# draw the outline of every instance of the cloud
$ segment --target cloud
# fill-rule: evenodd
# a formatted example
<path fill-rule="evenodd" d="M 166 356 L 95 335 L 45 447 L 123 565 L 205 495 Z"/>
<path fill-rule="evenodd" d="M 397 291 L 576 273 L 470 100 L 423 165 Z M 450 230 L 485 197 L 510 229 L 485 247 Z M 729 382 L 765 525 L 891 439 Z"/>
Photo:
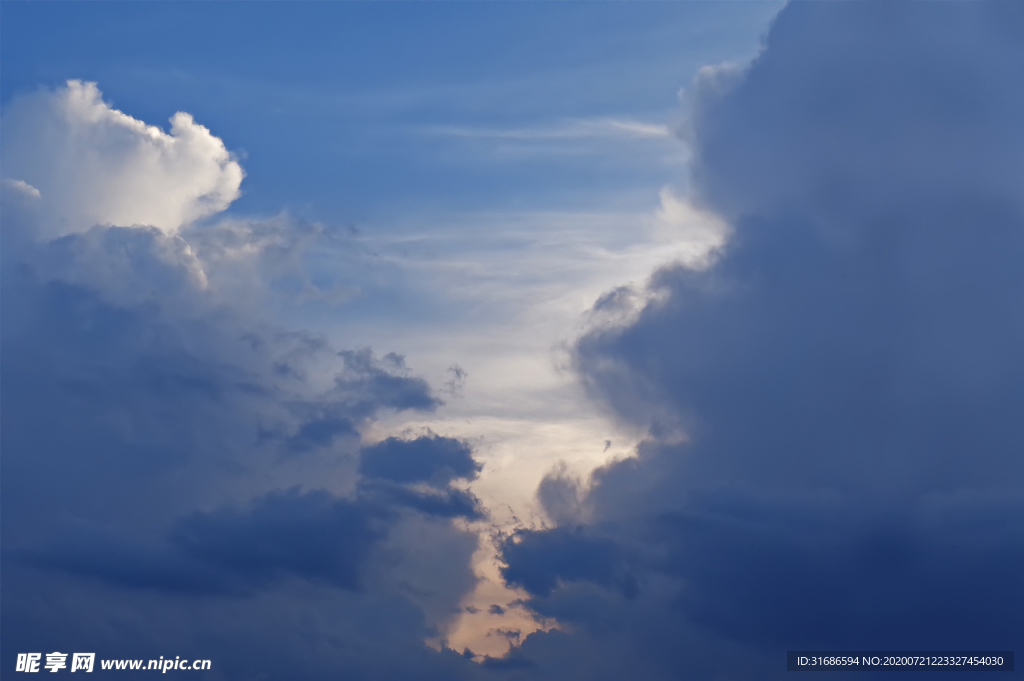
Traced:
<path fill-rule="evenodd" d="M 428 516 L 443 518 L 463 518 L 469 520 L 481 520 L 486 516 L 479 499 L 471 492 L 449 487 L 439 489 L 435 488 L 424 490 L 411 486 L 398 485 L 378 480 L 371 480 L 360 483 L 360 493 L 384 506 L 409 508 Z"/>
<path fill-rule="evenodd" d="M 430 130 L 437 134 L 455 137 L 500 140 L 523 141 L 597 139 L 667 139 L 673 136 L 671 129 L 667 126 L 628 119 L 607 118 L 569 120 L 558 124 L 525 128 L 503 129 L 494 129 L 463 127 L 437 127 Z"/>
<path fill-rule="evenodd" d="M 21 180 L 3 179 L 0 183 L 4 187 L 8 188 L 27 197 L 37 199 L 41 198 L 41 194 L 38 189 L 27 183 Z"/>
<path fill-rule="evenodd" d="M 101 579 L 120 586 L 151 589 L 172 594 L 247 594 L 272 587 L 285 579 L 295 578 L 349 590 L 359 590 L 370 551 L 387 533 L 387 509 L 339 497 L 322 490 L 303 491 L 297 488 L 269 493 L 248 503 L 245 508 L 225 507 L 208 512 L 194 512 L 175 520 L 162 543 L 127 542 L 116 536 L 94 532 L 69 536 L 25 556 L 34 564 Z"/>
<path fill-rule="evenodd" d="M 654 215 L 654 236 L 657 241 L 666 242 L 673 242 L 679 245 L 680 251 L 676 257 L 681 264 L 692 269 L 705 269 L 713 263 L 727 242 L 730 232 L 729 225 L 712 212 L 702 210 L 679 198 L 668 188 L 663 188 L 659 194 L 660 204 Z"/>
<path fill-rule="evenodd" d="M 430 489 L 359 474 L 362 436 L 382 414 L 403 410 L 428 413 L 441 403 L 398 353 L 342 348 L 277 318 L 267 295 L 232 303 L 230 292 L 244 280 L 267 292 L 288 267 L 303 274 L 302 242 L 332 235 L 291 220 L 208 226 L 204 238 L 187 222 L 224 208 L 236 194 L 243 173 L 217 138 L 179 113 L 169 135 L 107 107 L 93 85 L 75 83 L 14 101 L 5 113 L 4 168 L 40 190 L 38 199 L 5 182 L 2 287 L 4 508 L 3 645 L 6 650 L 69 649 L 144 655 L 169 648 L 214 658 L 227 678 L 279 677 L 326 678 L 470 678 L 477 667 L 459 654 L 427 648 L 475 582 L 470 563 L 478 538 L 451 521 L 484 517 L 476 497 L 447 483 L 479 470 L 468 445 L 444 439 L 453 457 L 439 457 Z"/>
<path fill-rule="evenodd" d="M 438 399 L 431 396 L 429 387 L 423 379 L 407 376 L 408 371 L 403 357 L 395 353 L 388 353 L 378 363 L 368 349 L 357 351 L 342 351 L 339 355 L 343 360 L 346 371 L 338 376 L 335 381 L 337 391 L 343 395 L 372 395 L 388 407 L 396 409 L 411 409 L 429 411 L 437 407 L 441 403 Z M 358 404 L 360 409 L 366 409 L 367 405 Z"/>
<path fill-rule="evenodd" d="M 580 497 L 583 491 L 581 481 L 570 473 L 566 465 L 562 463 L 544 477 L 537 488 L 536 497 L 549 519 L 557 525 L 577 525 L 583 521 Z"/>
<path fill-rule="evenodd" d="M 559 678 L 621 679 L 623 660 L 633 661 L 643 678 L 775 677 L 786 649 L 1015 649 L 1022 643 L 1024 595 L 1015 576 L 1023 570 L 1024 431 L 1017 416 L 1024 405 L 1024 304 L 1019 296 L 1024 249 L 1024 93 L 1009 84 L 1024 81 L 1024 14 L 1007 4 L 921 6 L 895 3 L 792 3 L 776 19 L 761 55 L 745 70 L 703 72 L 697 84 L 689 136 L 694 151 L 692 204 L 725 220 L 734 231 L 714 265 L 702 271 L 673 264 L 655 273 L 646 292 L 618 292 L 642 303 L 619 323 L 593 327 L 576 345 L 577 370 L 592 393 L 621 419 L 650 433 L 634 456 L 596 471 L 577 511 L 555 513 L 562 526 L 525 532 L 503 546 L 506 580 L 529 591 L 534 612 L 566 623 L 568 632 L 537 632 L 525 638 L 520 653 L 537 664 L 537 678 L 553 678 L 568 660 L 592 654 L 597 670 Z M 570 508 L 576 491 L 553 477 L 541 491 L 545 507 Z"/>
<path fill-rule="evenodd" d="M 430 482 L 445 484 L 456 479 L 474 479 L 482 467 L 473 459 L 471 449 L 463 442 L 453 438 L 431 435 L 408 440 L 391 437 L 377 444 L 365 448 L 361 451 L 359 470 L 364 476 L 383 479 L 401 483 Z"/>
<path fill-rule="evenodd" d="M 172 533 L 171 540 L 184 554 L 238 574 L 245 580 L 263 581 L 273 579 L 279 574 L 290 574 L 348 589 L 359 588 L 360 569 L 371 546 L 381 533 L 372 526 L 372 518 L 367 510 L 348 500 L 336 498 L 324 491 L 301 492 L 294 489 L 268 495 L 255 501 L 250 508 L 242 510 L 226 509 L 205 513 L 195 513 L 180 520 Z"/>
<path fill-rule="evenodd" d="M 40 217 L 37 228 L 44 239 L 83 231 L 95 225 L 151 226 L 171 235 L 188 223 L 224 210 L 238 195 L 244 173 L 222 142 L 185 112 L 173 114 L 169 133 L 134 118 L 106 104 L 96 84 L 71 79 L 65 86 L 15 98 L 7 107 L 4 115 L 7 127 L 19 133 L 6 138 L 3 153 L 4 172 L 11 181 L 35 191 Z"/>
<path fill-rule="evenodd" d="M 99 291 L 106 300 L 120 305 L 131 306 L 159 301 L 165 305 L 180 302 L 189 306 L 203 305 L 201 299 L 206 297 L 209 282 L 202 262 L 188 242 L 179 236 L 165 234 L 152 227 L 109 227 L 91 229 L 85 233 L 56 238 L 45 247 L 21 252 L 22 258 L 41 279 L 59 281 Z"/>
<path fill-rule="evenodd" d="M 502 542 L 501 551 L 506 564 L 502 569 L 502 576 L 509 585 L 523 588 L 532 595 L 549 596 L 561 581 L 588 581 L 618 591 L 627 596 L 635 594 L 637 587 L 635 578 L 628 569 L 628 562 L 617 543 L 587 534 L 578 529 L 560 527 L 544 531 L 518 530 Z"/>
<path fill-rule="evenodd" d="M 344 671 L 356 675 L 416 659 L 428 669 L 444 667 L 446 658 L 424 646 L 474 582 L 470 566 L 477 536 L 451 526 L 451 518 L 481 518 L 480 504 L 470 493 L 440 484 L 430 492 L 399 485 L 362 484 L 358 470 L 360 431 L 384 409 L 432 409 L 433 399 L 421 378 L 398 375 L 399 358 L 379 359 L 367 351 L 339 354 L 317 343 L 294 346 L 291 335 L 255 330 L 221 307 L 182 313 L 170 286 L 152 300 L 128 306 L 112 303 L 90 288 L 57 280 L 39 281 L 23 270 L 4 270 L 4 414 L 12 423 L 2 433 L 5 472 L 4 587 L 18 595 L 5 601 L 5 645 L 25 650 L 54 635 L 66 645 L 108 650 L 124 645 L 148 651 L 157 639 L 185 649 L 192 631 L 210 628 L 223 664 L 235 667 L 255 654 L 267 668 L 286 668 L 298 647 L 282 653 L 259 650 L 282 636 L 278 622 L 297 606 L 317 615 L 341 608 L 307 633 L 327 640 L 345 625 L 338 618 L 390 617 L 391 626 L 375 654 L 307 663 L 307 679 Z M 321 390 L 304 377 L 309 366 L 332 368 L 336 378 Z M 39 609 L 34 601 L 43 593 L 62 593 L 68 608 Z M 354 592 L 361 604 L 338 605 L 336 591 Z M 202 624 L 183 624 L 206 611 L 211 600 L 220 603 Z M 124 635 L 123 613 L 143 618 Z M 134 237 L 165 238 L 155 231 L 127 230 Z M 247 619 L 267 621 L 259 632 L 248 631 Z M 455 668 L 439 674 L 443 679 L 468 673 Z M 439 555 L 419 543 L 445 548 Z M 424 576 L 416 570 L 438 563 Z"/>

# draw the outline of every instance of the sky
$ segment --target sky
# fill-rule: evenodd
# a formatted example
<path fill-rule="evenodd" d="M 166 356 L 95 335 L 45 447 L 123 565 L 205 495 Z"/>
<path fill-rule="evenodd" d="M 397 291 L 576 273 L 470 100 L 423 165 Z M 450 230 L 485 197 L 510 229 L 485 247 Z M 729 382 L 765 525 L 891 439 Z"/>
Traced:
<path fill-rule="evenodd" d="M 211 659 L 209 671 L 170 670 L 172 676 L 218 679 L 721 679 L 783 676 L 786 650 L 1015 650 L 1024 639 L 1024 297 L 1024 13 L 1013 3 L 540 2 L 536 3 L 3 3 L 0 27 L 0 218 L 2 290 L 2 650 L 0 666 L 13 671 L 19 653 L 93 652 L 98 659 Z"/>

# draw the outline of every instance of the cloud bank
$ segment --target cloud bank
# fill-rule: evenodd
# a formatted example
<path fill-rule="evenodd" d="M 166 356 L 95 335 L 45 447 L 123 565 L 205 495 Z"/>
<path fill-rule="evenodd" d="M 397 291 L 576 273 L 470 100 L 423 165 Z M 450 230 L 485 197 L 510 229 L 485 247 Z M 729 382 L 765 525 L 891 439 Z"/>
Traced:
<path fill-rule="evenodd" d="M 505 579 L 529 591 L 534 612 L 566 622 L 566 631 L 531 634 L 518 653 L 532 668 L 517 678 L 772 678 L 783 675 L 786 649 L 1019 649 L 1024 641 L 1024 458 L 1024 353 L 1024 90 L 1024 13 L 1010 4 L 793 3 L 776 18 L 762 54 L 746 69 L 706 69 L 696 83 L 689 137 L 694 149 L 693 203 L 722 216 L 735 230 L 720 259 L 708 270 L 671 266 L 653 276 L 638 316 L 585 334 L 576 347 L 577 370 L 593 394 L 620 418 L 650 431 L 635 457 L 598 470 L 582 500 L 555 476 L 540 497 L 562 524 L 550 531 L 522 530 L 504 545 Z"/>
<path fill-rule="evenodd" d="M 236 221 L 196 227 L 194 221 L 222 210 L 237 196 L 243 173 L 220 140 L 185 114 L 176 114 L 169 135 L 108 107 L 94 84 L 76 82 L 14 101 L 5 113 L 3 210 L 3 514 L 4 558 L 3 665 L 19 651 L 95 651 L 99 657 L 187 656 L 214 660 L 210 678 L 469 678 L 478 668 L 459 653 L 428 648 L 475 582 L 469 563 L 479 541 L 463 522 L 485 517 L 477 497 L 454 483 L 473 477 L 480 467 L 467 443 L 433 434 L 369 445 L 362 435 L 382 413 L 433 411 L 441 402 L 398 354 L 334 347 L 322 337 L 278 323 L 260 295 L 233 305 L 233 293 L 242 283 L 270 292 L 287 268 L 301 268 L 297 243 L 324 235 L 284 219 L 242 226 Z"/>

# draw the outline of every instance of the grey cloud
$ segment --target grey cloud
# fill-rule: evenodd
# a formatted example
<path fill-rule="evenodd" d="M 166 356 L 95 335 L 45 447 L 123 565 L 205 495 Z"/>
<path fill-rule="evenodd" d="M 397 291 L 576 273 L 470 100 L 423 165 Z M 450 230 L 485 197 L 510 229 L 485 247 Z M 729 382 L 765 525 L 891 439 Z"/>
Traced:
<path fill-rule="evenodd" d="M 506 564 L 501 571 L 506 584 L 523 588 L 533 595 L 548 596 L 556 589 L 560 581 L 589 581 L 620 592 L 627 597 L 635 595 L 638 581 L 630 569 L 630 558 L 615 541 L 585 533 L 581 528 L 560 528 L 544 531 L 518 530 L 501 543 L 501 552 Z"/>
<path fill-rule="evenodd" d="M 581 482 L 570 474 L 566 466 L 562 464 L 543 478 L 537 489 L 537 498 L 548 517 L 558 525 L 574 525 L 580 523 L 582 519 L 582 510 L 580 502 L 581 490 Z"/>
<path fill-rule="evenodd" d="M 253 321 L 251 310 L 227 307 L 198 280 L 183 239 L 142 228 L 98 228 L 41 245 L 12 239 L 5 204 L 3 288 L 3 415 L 4 649 L 93 650 L 144 656 L 184 651 L 217 656 L 227 678 L 250 678 L 258 673 L 309 678 L 408 676 L 443 679 L 472 677 L 477 666 L 451 651 L 434 652 L 422 643 L 472 584 L 470 561 L 476 543 L 448 522 L 454 517 L 478 517 L 483 512 L 474 496 L 439 483 L 430 493 L 396 484 L 386 494 L 358 486 L 358 431 L 383 410 L 432 410 L 439 402 L 397 355 L 378 356 L 368 349 L 338 353 L 322 340 Z M 419 557 L 418 533 L 405 528 L 419 519 L 430 524 L 431 542 L 446 548 L 440 555 Z M 310 367 L 327 368 L 337 377 L 324 388 L 312 385 Z M 432 566 L 411 591 L 407 562 Z M 332 643 L 339 636 L 361 648 L 359 655 Z M 316 654 L 306 649 L 315 638 L 328 647 Z"/>
<path fill-rule="evenodd" d="M 358 432 L 350 420 L 344 418 L 326 416 L 312 419 L 301 425 L 295 434 L 288 438 L 288 447 L 295 451 L 303 451 L 319 446 L 329 445 L 337 436 L 357 436 Z"/>
<path fill-rule="evenodd" d="M 180 520 L 172 532 L 171 541 L 183 554 L 237 574 L 245 581 L 269 581 L 283 574 L 294 575 L 348 589 L 358 589 L 360 569 L 371 546 L 382 535 L 382 528 L 374 528 L 372 512 L 349 500 L 336 498 L 324 491 L 308 491 L 291 490 L 262 497 L 245 510 L 226 509 L 205 513 L 195 513 Z"/>
<path fill-rule="evenodd" d="M 95 528 L 77 528 L 77 531 L 58 534 L 41 547 L 16 552 L 8 551 L 4 558 L 16 562 L 21 562 L 48 572 L 59 572 L 132 589 L 150 589 L 170 595 L 241 595 L 250 593 L 250 585 L 232 579 L 233 575 L 201 561 L 183 555 L 158 542 L 131 539 L 105 533 Z"/>
<path fill-rule="evenodd" d="M 403 356 L 390 352 L 378 361 L 368 348 L 357 351 L 343 351 L 338 354 L 343 360 L 345 371 L 336 378 L 336 390 L 346 398 L 355 396 L 349 407 L 360 411 L 378 405 L 399 410 L 416 410 L 431 411 L 441 404 L 440 400 L 432 396 L 429 385 L 423 379 L 406 375 L 408 371 Z M 361 399 L 362 395 L 372 396 L 374 401 L 368 402 Z"/>
<path fill-rule="evenodd" d="M 391 437 L 379 443 L 365 448 L 361 451 L 359 470 L 364 476 L 383 479 L 401 483 L 409 483 L 435 481 L 444 484 L 456 479 L 474 479 L 482 466 L 473 459 L 471 450 L 467 444 L 457 439 L 435 435 L 430 435 L 408 440 Z"/>
<path fill-rule="evenodd" d="M 398 507 L 408 508 L 430 516 L 449 518 L 460 517 L 473 520 L 483 519 L 486 513 L 479 499 L 471 492 L 449 487 L 439 489 L 419 490 L 411 486 L 399 485 L 383 481 L 360 481 L 359 488 L 361 494 L 380 503 Z"/>
<path fill-rule="evenodd" d="M 658 292 L 632 322 L 583 336 L 576 348 L 577 367 L 588 388 L 623 419 L 650 429 L 636 456 L 598 471 L 583 502 L 589 523 L 563 518 L 565 525 L 503 545 L 507 580 L 528 590 L 535 612 L 574 624 L 573 634 L 532 634 L 521 649 L 545 671 L 589 650 L 608 665 L 588 678 L 621 678 L 614 665 L 623 658 L 650 665 L 646 678 L 774 677 L 786 649 L 1019 648 L 1024 634 L 1024 594 L 1015 575 L 1023 571 L 1024 401 L 1024 130 L 1024 61 L 1024 14 L 1012 4 L 793 3 L 776 19 L 763 52 L 746 71 L 708 72 L 697 83 L 692 125 L 695 201 L 730 220 L 736 231 L 717 265 L 704 273 L 673 266 L 656 273 L 649 286 Z M 567 494 L 551 479 L 540 495 L 552 509 Z M 637 576 L 635 594 L 623 591 L 617 564 Z"/>

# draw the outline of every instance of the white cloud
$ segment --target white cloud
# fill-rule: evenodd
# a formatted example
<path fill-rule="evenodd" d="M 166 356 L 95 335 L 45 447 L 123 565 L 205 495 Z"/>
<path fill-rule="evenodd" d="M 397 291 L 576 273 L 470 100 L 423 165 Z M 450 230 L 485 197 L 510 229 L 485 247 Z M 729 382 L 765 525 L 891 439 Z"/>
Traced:
<path fill-rule="evenodd" d="M 38 189 L 27 183 L 21 180 L 11 179 L 6 178 L 0 181 L 0 185 L 13 190 L 24 196 L 37 199 L 42 197 Z"/>
<path fill-rule="evenodd" d="M 431 128 L 432 132 L 447 136 L 469 138 L 531 141 L 544 140 L 591 139 L 632 139 L 673 138 L 672 130 L 666 125 L 654 124 L 628 119 L 604 118 L 576 119 L 545 126 L 501 129 L 450 126 Z"/>
<path fill-rule="evenodd" d="M 654 240 L 658 242 L 670 242 L 678 245 L 677 260 L 687 268 L 702 270 L 713 264 L 715 257 L 725 245 L 731 232 L 729 225 L 716 215 L 696 207 L 691 203 L 676 196 L 667 186 L 659 192 L 660 204 L 654 215 Z"/>
<path fill-rule="evenodd" d="M 74 80 L 53 91 L 44 90 L 16 99 L 4 114 L 5 144 L 3 163 L 6 175 L 20 179 L 4 182 L 23 191 L 34 190 L 39 199 L 39 235 L 48 238 L 84 231 L 96 224 L 127 226 L 149 225 L 169 234 L 200 218 L 222 211 L 237 197 L 244 172 L 219 138 L 183 111 L 173 114 L 169 133 L 127 115 L 104 102 L 96 84 Z"/>

